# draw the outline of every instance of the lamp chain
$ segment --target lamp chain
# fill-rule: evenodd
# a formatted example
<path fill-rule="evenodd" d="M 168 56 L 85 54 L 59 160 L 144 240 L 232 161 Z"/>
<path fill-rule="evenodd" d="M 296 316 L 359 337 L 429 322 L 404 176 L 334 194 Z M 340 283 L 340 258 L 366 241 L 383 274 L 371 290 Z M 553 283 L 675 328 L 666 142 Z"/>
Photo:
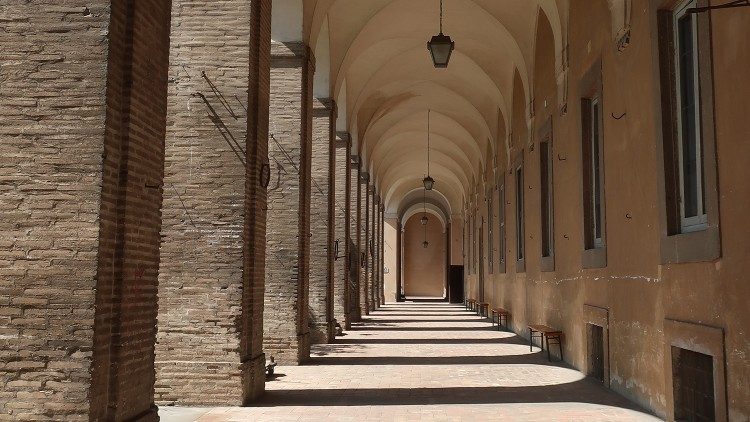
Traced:
<path fill-rule="evenodd" d="M 443 29 L 443 24 L 442 26 L 443 20 L 443 0 L 440 0 L 440 32 L 442 35 Z"/>
<path fill-rule="evenodd" d="M 428 120 L 427 125 L 428 133 L 427 142 L 428 140 L 427 151 L 427 172 L 428 178 L 430 175 L 430 114 L 431 110 L 428 109 Z"/>

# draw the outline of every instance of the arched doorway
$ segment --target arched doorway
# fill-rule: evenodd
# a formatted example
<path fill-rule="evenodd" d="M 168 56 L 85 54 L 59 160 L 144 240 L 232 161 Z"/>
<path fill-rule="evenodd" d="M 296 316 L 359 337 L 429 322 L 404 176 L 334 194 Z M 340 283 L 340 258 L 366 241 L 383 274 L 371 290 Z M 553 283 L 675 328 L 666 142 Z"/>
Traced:
<path fill-rule="evenodd" d="M 404 229 L 404 276 L 403 283 L 404 295 L 408 298 L 446 299 L 446 264 L 447 250 L 446 227 L 442 220 L 433 215 L 428 213 L 416 213 L 407 219 Z M 420 220 L 427 216 L 427 224 L 423 225 Z M 423 246 L 426 239 L 427 247 Z"/>

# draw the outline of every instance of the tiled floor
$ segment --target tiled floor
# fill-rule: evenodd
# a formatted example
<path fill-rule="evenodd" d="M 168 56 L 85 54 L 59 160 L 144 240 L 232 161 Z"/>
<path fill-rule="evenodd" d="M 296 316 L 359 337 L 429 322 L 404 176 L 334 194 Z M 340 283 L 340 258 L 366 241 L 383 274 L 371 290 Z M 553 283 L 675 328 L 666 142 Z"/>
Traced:
<path fill-rule="evenodd" d="M 458 305 L 420 302 L 390 304 L 369 316 L 333 344 L 314 346 L 310 365 L 295 367 L 277 367 L 277 377 L 266 384 L 267 391 L 261 402 L 247 408 L 160 408 L 160 415 L 163 422 L 212 421 L 453 421 L 499 420 L 508 421 L 614 421 L 657 420 L 623 398 L 586 378 L 579 372 L 563 365 L 552 363 L 536 348 L 530 353 L 528 343 L 510 333 L 497 331 L 486 322 Z"/>

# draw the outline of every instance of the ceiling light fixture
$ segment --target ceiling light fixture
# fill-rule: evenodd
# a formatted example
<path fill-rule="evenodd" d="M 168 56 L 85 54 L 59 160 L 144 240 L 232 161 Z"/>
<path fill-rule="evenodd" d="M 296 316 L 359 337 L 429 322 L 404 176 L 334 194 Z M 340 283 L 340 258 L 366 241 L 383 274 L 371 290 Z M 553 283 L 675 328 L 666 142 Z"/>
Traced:
<path fill-rule="evenodd" d="M 430 110 L 428 109 L 427 134 L 427 176 L 423 180 L 424 188 L 427 190 L 432 190 L 434 186 L 435 181 L 430 175 Z"/>
<path fill-rule="evenodd" d="M 433 63 L 435 68 L 447 68 L 451 54 L 455 47 L 455 44 L 449 36 L 444 35 L 442 31 L 443 11 L 443 0 L 440 0 L 440 31 L 438 35 L 433 36 L 427 44 L 428 49 L 431 55 Z"/>

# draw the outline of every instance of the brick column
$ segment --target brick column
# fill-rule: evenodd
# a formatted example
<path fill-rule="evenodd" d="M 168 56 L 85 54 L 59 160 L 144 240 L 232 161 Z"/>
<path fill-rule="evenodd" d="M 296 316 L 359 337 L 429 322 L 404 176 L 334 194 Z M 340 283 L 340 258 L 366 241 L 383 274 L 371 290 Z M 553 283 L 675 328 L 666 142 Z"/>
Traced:
<path fill-rule="evenodd" d="M 350 231 L 350 208 L 351 196 L 350 192 L 351 162 L 351 140 L 349 134 L 344 132 L 338 132 L 335 138 L 335 189 L 334 219 L 335 223 L 334 240 L 338 246 L 338 253 L 334 262 L 334 298 L 333 302 L 334 308 L 334 318 L 346 329 L 350 329 L 351 319 L 349 304 L 349 275 L 350 247 L 349 243 Z"/>
<path fill-rule="evenodd" d="M 403 227 L 399 218 L 396 224 L 396 269 L 395 267 L 396 275 L 396 302 L 404 302 L 403 298 L 401 294 L 403 281 L 402 277 L 403 277 L 402 269 L 403 265 Z"/>
<path fill-rule="evenodd" d="M 375 221 L 377 205 L 375 203 L 377 196 L 375 186 L 371 184 L 368 188 L 368 219 L 367 223 L 368 227 L 368 242 L 367 246 L 368 250 L 367 254 L 368 258 L 367 274 L 368 284 L 368 289 L 367 293 L 368 299 L 368 309 L 372 311 L 375 307 L 375 303 L 374 299 L 375 295 L 375 281 L 374 276 L 375 260 L 376 256 L 375 251 Z"/>
<path fill-rule="evenodd" d="M 153 360 L 157 302 L 156 295 L 168 69 L 170 2 L 145 1 L 136 9 L 133 1 L 112 2 L 105 0 L 61 4 L 53 1 L 30 2 L 13 0 L 3 1 L 1 41 L 4 60 L 0 96 L 0 184 L 0 233 L 0 420 L 158 420 L 153 403 Z"/>
<path fill-rule="evenodd" d="M 264 193 L 259 186 L 258 173 L 267 153 L 268 66 L 270 47 L 270 1 L 233 0 L 214 4 L 176 2 L 172 14 L 172 47 L 170 57 L 169 122 L 166 146 L 166 167 L 160 273 L 156 400 L 162 404 L 201 405 L 241 405 L 263 392 L 263 358 L 261 349 L 263 274 L 262 259 L 264 252 Z"/>
<path fill-rule="evenodd" d="M 376 192 L 374 203 L 372 217 L 373 237 L 372 278 L 373 309 L 378 309 L 380 306 L 380 228 L 380 196 Z"/>
<path fill-rule="evenodd" d="M 360 269 L 359 274 L 360 286 L 360 307 L 362 315 L 368 315 L 370 310 L 369 291 L 369 237 L 370 227 L 369 223 L 370 209 L 370 202 L 371 196 L 369 186 L 369 173 L 362 171 L 360 175 L 360 216 L 360 240 L 359 244 L 360 258 Z"/>
<path fill-rule="evenodd" d="M 311 342 L 316 344 L 332 342 L 334 335 L 333 299 L 334 293 L 333 274 L 334 210 L 335 196 L 334 181 L 335 159 L 334 152 L 336 111 L 335 102 L 328 98 L 313 100 L 311 173 L 313 185 L 311 191 L 310 220 L 310 299 L 309 303 Z"/>
<path fill-rule="evenodd" d="M 274 356 L 278 362 L 289 365 L 302 363 L 309 358 L 310 335 L 308 321 L 310 226 L 310 207 L 311 173 L 310 166 L 312 117 L 312 87 L 314 68 L 314 59 L 307 45 L 303 43 L 286 43 L 272 42 L 270 79 L 271 93 L 269 116 L 271 136 L 269 150 L 271 181 L 268 191 L 267 250 L 266 259 L 266 289 L 264 315 L 264 348 L 266 354 Z"/>
<path fill-rule="evenodd" d="M 384 285 L 384 249 L 385 240 L 384 235 L 384 206 L 381 199 L 378 215 L 379 227 L 378 231 L 379 235 L 379 243 L 378 282 L 379 288 L 378 303 L 380 307 L 385 304 Z"/>
<path fill-rule="evenodd" d="M 349 271 L 349 312 L 352 322 L 360 321 L 363 313 L 362 310 L 360 296 L 360 269 L 361 265 L 360 261 L 361 257 L 360 249 L 361 227 L 360 214 L 361 216 L 361 171 L 359 157 L 351 155 L 351 168 L 349 180 L 350 199 L 349 222 L 350 220 L 349 253 L 349 261 L 348 265 Z"/>

